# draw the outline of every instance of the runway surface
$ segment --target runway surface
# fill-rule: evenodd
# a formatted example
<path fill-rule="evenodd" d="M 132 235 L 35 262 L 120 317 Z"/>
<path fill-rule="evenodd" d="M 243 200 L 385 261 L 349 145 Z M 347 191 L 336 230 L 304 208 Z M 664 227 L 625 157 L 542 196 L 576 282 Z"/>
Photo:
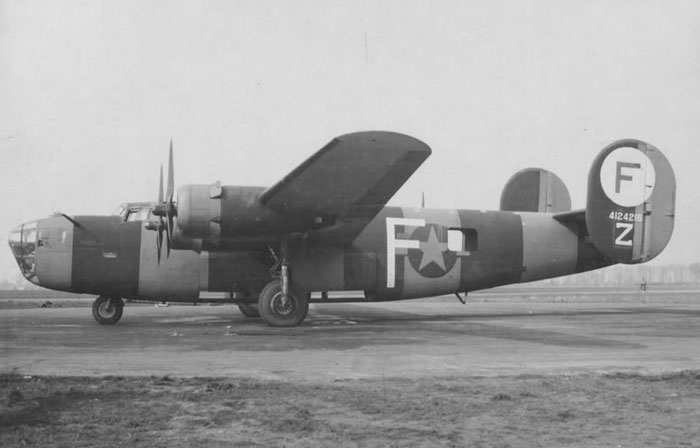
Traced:
<path fill-rule="evenodd" d="M 510 302 L 504 301 L 461 304 L 444 300 L 367 304 L 313 304 L 304 325 L 293 328 L 272 328 L 242 316 L 235 306 L 126 306 L 123 319 L 116 326 L 100 326 L 92 319 L 90 308 L 54 308 L 8 309 L 0 311 L 0 371 L 26 374 L 59 375 L 251 376 L 300 380 L 328 380 L 370 377 L 402 377 L 500 375 L 626 371 L 652 373 L 700 368 L 700 301 L 692 299 L 673 304 L 660 294 L 653 300 L 608 302 Z"/>

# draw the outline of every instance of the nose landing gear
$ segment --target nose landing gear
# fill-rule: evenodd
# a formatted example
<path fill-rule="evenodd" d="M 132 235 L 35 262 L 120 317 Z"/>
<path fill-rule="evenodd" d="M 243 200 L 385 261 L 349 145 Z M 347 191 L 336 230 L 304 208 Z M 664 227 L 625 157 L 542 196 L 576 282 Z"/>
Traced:
<path fill-rule="evenodd" d="M 121 298 L 117 298 L 105 296 L 100 296 L 93 302 L 92 311 L 93 316 L 98 323 L 104 325 L 112 325 L 117 323 L 120 319 L 122 317 L 124 304 Z"/>

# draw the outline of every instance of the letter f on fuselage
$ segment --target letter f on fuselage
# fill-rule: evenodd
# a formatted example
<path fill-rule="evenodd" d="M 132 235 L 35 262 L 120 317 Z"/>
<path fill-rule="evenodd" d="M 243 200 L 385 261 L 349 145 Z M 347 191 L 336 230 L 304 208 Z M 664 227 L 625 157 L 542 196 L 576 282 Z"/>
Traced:
<path fill-rule="evenodd" d="M 420 242 L 416 240 L 400 239 L 396 238 L 396 226 L 425 227 L 425 219 L 419 219 L 397 218 L 386 217 L 387 237 L 387 288 L 395 288 L 396 266 L 396 249 L 402 248 L 409 249 L 418 249 Z"/>

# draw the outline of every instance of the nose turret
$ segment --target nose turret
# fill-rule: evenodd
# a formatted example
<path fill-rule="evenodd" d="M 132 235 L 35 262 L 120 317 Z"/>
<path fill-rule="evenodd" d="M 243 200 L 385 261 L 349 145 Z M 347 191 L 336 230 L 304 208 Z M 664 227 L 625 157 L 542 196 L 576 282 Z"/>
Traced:
<path fill-rule="evenodd" d="M 10 247 L 15 258 L 24 277 L 31 282 L 38 285 L 40 284 L 38 279 L 36 270 L 37 264 L 37 241 L 38 225 L 37 221 L 33 221 L 17 226 L 11 230 L 8 240 Z"/>
<path fill-rule="evenodd" d="M 61 214 L 49 217 L 19 225 L 11 230 L 8 240 L 10 247 L 22 274 L 30 282 L 45 288 L 66 291 L 71 290 L 72 272 L 72 246 L 74 225 Z"/>

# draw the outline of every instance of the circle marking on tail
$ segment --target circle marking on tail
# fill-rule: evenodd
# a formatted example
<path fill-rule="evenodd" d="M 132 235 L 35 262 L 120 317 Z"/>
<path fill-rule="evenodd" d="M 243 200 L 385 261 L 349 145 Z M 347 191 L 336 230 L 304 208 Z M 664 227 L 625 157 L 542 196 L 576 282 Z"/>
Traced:
<path fill-rule="evenodd" d="M 618 205 L 625 207 L 634 207 L 640 205 L 650 197 L 654 189 L 656 173 L 652 162 L 642 151 L 632 147 L 620 147 L 608 154 L 602 164 L 600 171 L 600 181 L 603 189 L 608 198 Z"/>

